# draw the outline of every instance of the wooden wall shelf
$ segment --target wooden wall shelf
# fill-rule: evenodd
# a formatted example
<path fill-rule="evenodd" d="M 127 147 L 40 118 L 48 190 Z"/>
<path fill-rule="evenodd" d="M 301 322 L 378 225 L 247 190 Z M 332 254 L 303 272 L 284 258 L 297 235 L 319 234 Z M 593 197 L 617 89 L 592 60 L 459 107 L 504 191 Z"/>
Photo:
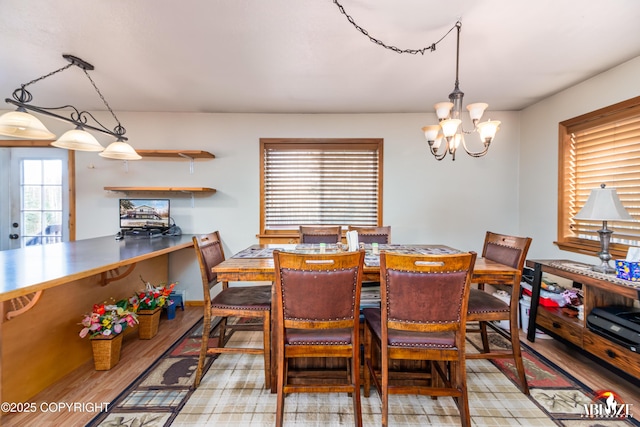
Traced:
<path fill-rule="evenodd" d="M 139 155 L 143 157 L 157 157 L 172 158 L 181 157 L 190 159 L 193 158 L 215 158 L 215 155 L 209 152 L 200 150 L 135 150 Z"/>
<path fill-rule="evenodd" d="M 104 190 L 110 191 L 129 192 L 176 192 L 199 193 L 215 193 L 216 189 L 205 187 L 114 187 L 110 186 L 108 187 L 104 187 Z"/>

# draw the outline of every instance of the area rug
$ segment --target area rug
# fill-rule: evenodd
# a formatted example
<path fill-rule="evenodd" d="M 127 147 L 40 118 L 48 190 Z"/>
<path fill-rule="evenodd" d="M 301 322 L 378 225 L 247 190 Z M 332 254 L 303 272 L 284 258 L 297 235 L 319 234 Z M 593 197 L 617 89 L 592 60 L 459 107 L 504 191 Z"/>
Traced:
<path fill-rule="evenodd" d="M 192 389 L 202 328 L 199 323 L 112 403 L 109 412 L 100 414 L 86 425 L 92 427 L 171 427 L 212 425 L 219 426 L 272 426 L 275 422 L 276 396 L 265 389 L 261 356 L 227 354 L 208 359 L 201 384 L 197 390 Z M 519 391 L 515 378 L 515 369 L 511 361 L 468 360 L 467 365 L 470 413 L 473 425 L 480 426 L 524 425 L 529 426 L 640 426 L 634 418 L 585 418 L 585 405 L 604 405 L 603 401 L 595 400 L 596 393 L 524 344 L 523 355 L 532 396 L 526 396 Z M 344 394 L 293 394 L 286 398 L 284 424 L 288 426 L 332 426 L 353 425 L 351 398 Z M 460 426 L 459 413 L 451 398 L 432 399 L 424 396 L 407 396 L 391 395 L 389 407 L 389 420 L 391 426 Z M 381 425 L 381 406 L 379 397 L 373 389 L 370 398 L 362 397 L 363 424 L 368 427 Z M 260 346 L 261 332 L 240 332 L 230 336 L 231 345 Z M 492 345 L 509 346 L 509 342 L 500 334 L 491 333 Z M 469 338 L 471 346 L 478 346 L 471 334 Z"/>

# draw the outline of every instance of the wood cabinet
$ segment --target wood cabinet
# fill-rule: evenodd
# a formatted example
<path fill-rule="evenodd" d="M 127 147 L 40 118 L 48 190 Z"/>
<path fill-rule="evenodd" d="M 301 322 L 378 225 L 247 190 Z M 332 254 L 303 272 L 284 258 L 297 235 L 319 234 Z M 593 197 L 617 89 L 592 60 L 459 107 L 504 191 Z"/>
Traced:
<path fill-rule="evenodd" d="M 590 270 L 590 265 L 567 260 L 527 260 L 526 265 L 534 270 L 532 299 L 527 340 L 534 342 L 536 327 L 558 339 L 568 342 L 595 356 L 601 360 L 636 379 L 640 379 L 640 354 L 614 342 L 590 330 L 587 326 L 587 317 L 593 308 L 613 305 L 632 307 L 640 298 L 640 284 L 619 279 L 612 275 L 607 275 Z M 584 318 L 570 317 L 564 314 L 560 308 L 543 306 L 538 303 L 543 273 L 571 281 L 574 287 L 581 287 L 583 292 Z"/>

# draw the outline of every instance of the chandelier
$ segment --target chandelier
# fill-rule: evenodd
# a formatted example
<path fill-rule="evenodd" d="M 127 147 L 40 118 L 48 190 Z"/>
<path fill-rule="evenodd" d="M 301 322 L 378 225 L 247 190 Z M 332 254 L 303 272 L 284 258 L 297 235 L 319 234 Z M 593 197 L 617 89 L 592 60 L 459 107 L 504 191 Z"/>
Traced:
<path fill-rule="evenodd" d="M 63 54 L 63 58 L 70 62 L 66 66 L 23 84 L 12 93 L 13 99 L 4 99 L 7 103 L 17 106 L 17 110 L 3 114 L 0 118 L 0 135 L 26 139 L 39 140 L 53 139 L 57 136 L 49 131 L 37 117 L 27 112 L 27 110 L 61 120 L 72 124 L 75 128 L 66 132 L 59 138 L 50 144 L 55 147 L 80 151 L 91 151 L 98 152 L 101 157 L 123 160 L 136 160 L 141 158 L 127 142 L 125 135 L 126 131 L 87 71 L 94 70 L 93 65 L 73 55 Z M 42 107 L 31 104 L 33 97 L 26 87 L 67 69 L 75 65 L 84 72 L 102 101 L 117 123 L 113 130 L 109 129 L 103 125 L 90 113 L 86 111 L 82 111 L 71 105 L 66 105 L 58 107 Z M 105 149 L 87 129 L 112 136 L 117 140 L 112 143 Z M 72 110 L 67 117 L 57 111 Z"/>
<path fill-rule="evenodd" d="M 464 93 L 459 88 L 459 60 L 461 21 L 456 22 L 457 34 L 456 65 L 456 72 L 454 89 L 449 96 L 449 102 L 441 102 L 434 105 L 439 124 L 427 126 L 422 128 L 431 152 L 437 160 L 442 160 L 449 153 L 454 161 L 456 152 L 461 144 L 466 153 L 473 157 L 482 157 L 487 153 L 490 145 L 500 125 L 500 121 L 490 120 L 480 123 L 483 113 L 489 104 L 483 103 L 468 104 L 467 109 L 474 128 L 468 132 L 464 130 L 462 124 L 462 110 Z M 467 146 L 464 136 L 476 132 L 478 133 L 484 146 L 480 151 L 471 151 Z"/>
<path fill-rule="evenodd" d="M 463 129 L 461 117 L 464 93 L 459 89 L 459 80 L 458 76 L 459 68 L 460 33 L 462 24 L 459 20 L 449 31 L 436 42 L 420 49 L 401 49 L 395 46 L 385 44 L 384 42 L 371 36 L 367 30 L 359 26 L 352 17 L 345 12 L 344 8 L 337 0 L 333 0 L 340 11 L 354 27 L 372 42 L 387 49 L 397 53 L 419 54 L 423 55 L 427 52 L 434 52 L 438 44 L 455 28 L 457 31 L 456 74 L 454 90 L 449 96 L 450 102 L 442 102 L 435 105 L 436 113 L 439 121 L 438 125 L 427 126 L 422 128 L 431 152 L 437 160 L 441 160 L 450 152 L 454 161 L 456 152 L 460 144 L 471 157 L 482 157 L 487 153 L 490 146 L 501 122 L 489 120 L 480 124 L 484 111 L 489 105 L 485 103 L 475 103 L 467 106 L 474 128 L 468 132 Z M 484 147 L 479 151 L 472 151 L 468 149 L 463 135 L 478 132 Z"/>

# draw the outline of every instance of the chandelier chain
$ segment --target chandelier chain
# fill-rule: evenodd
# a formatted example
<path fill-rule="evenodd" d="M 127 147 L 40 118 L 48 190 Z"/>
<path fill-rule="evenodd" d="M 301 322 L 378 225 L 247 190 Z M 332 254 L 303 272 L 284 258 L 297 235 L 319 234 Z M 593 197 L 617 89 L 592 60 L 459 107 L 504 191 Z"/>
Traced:
<path fill-rule="evenodd" d="M 460 21 L 457 21 L 455 25 L 445 34 L 438 40 L 430 45 L 419 49 L 402 49 L 392 45 L 388 45 L 382 41 L 370 35 L 367 30 L 357 24 L 353 18 L 347 13 L 342 5 L 337 0 L 333 0 L 333 2 L 347 19 L 357 30 L 368 38 L 372 42 L 387 49 L 395 52 L 399 54 L 406 53 L 415 55 L 419 53 L 423 55 L 428 51 L 432 52 L 436 50 L 436 46 L 450 34 L 453 30 L 461 25 Z"/>
<path fill-rule="evenodd" d="M 21 87 L 24 88 L 39 81 L 49 77 L 53 75 L 63 71 L 75 64 L 71 63 L 57 70 L 51 72 L 47 74 L 32 80 L 31 81 L 27 83 L 21 84 Z"/>
<path fill-rule="evenodd" d="M 117 123 L 117 125 L 114 130 L 116 134 L 121 135 L 125 133 L 124 129 L 121 124 L 114 112 L 101 92 L 87 71 L 88 70 L 83 70 L 96 91 L 111 114 Z"/>

